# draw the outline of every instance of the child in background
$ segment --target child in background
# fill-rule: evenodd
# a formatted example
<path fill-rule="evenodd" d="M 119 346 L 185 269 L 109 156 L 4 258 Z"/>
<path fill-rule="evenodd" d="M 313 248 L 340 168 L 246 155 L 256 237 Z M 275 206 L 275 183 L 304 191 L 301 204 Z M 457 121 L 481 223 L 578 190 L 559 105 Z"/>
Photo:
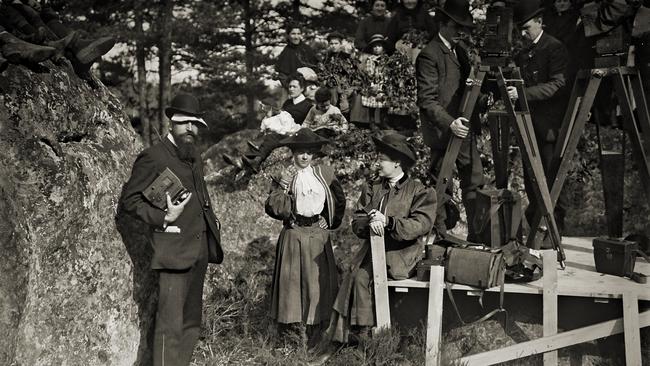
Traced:
<path fill-rule="evenodd" d="M 316 104 L 311 108 L 306 117 L 303 126 L 309 128 L 324 137 L 330 137 L 336 134 L 348 132 L 349 128 L 348 122 L 338 107 L 331 105 L 331 93 L 329 89 L 325 87 L 320 87 L 315 94 L 315 100 Z"/>
<path fill-rule="evenodd" d="M 386 110 L 386 96 L 384 90 L 384 70 L 383 65 L 386 59 L 385 50 L 386 38 L 380 34 L 374 34 L 370 40 L 366 52 L 370 53 L 362 63 L 362 69 L 368 76 L 371 85 L 363 88 L 361 100 L 363 106 L 369 109 L 370 123 L 371 130 L 375 130 L 383 129 Z"/>

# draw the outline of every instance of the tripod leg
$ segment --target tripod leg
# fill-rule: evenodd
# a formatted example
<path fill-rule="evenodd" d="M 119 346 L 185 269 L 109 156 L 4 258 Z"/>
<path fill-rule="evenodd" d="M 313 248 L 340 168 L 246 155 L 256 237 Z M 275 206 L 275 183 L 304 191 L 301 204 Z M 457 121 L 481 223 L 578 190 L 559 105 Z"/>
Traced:
<path fill-rule="evenodd" d="M 637 109 L 637 113 L 639 124 L 645 145 L 645 151 L 650 155 L 650 114 L 645 93 L 643 87 L 640 73 L 637 69 L 636 73 L 630 75 L 630 81 Z"/>
<path fill-rule="evenodd" d="M 522 154 L 525 167 L 531 174 L 534 189 L 536 193 L 535 198 L 546 220 L 549 230 L 550 237 L 554 248 L 558 253 L 558 261 L 563 269 L 566 257 L 561 244 L 561 240 L 557 226 L 553 214 L 553 208 L 547 182 L 544 173 L 540 154 L 536 139 L 523 85 L 523 80 L 515 80 L 514 83 L 520 97 L 518 101 L 521 111 L 516 111 L 514 106 L 508 95 L 506 81 L 500 68 L 497 80 L 501 96 L 508 112 L 515 121 L 517 129 L 517 136 L 520 147 L 524 148 Z M 528 239 L 528 243 L 534 242 L 537 231 L 531 231 Z M 519 74 L 517 70 L 514 74 Z"/>
<path fill-rule="evenodd" d="M 498 115 L 489 115 L 488 117 L 490 129 L 492 153 L 495 170 L 495 174 L 496 180 L 495 184 L 497 189 L 503 189 L 507 188 L 508 177 L 509 173 L 508 168 L 508 162 L 510 142 L 510 124 L 509 117 Z"/>
<path fill-rule="evenodd" d="M 614 238 L 618 238 L 623 236 L 623 214 L 624 184 L 625 157 L 623 152 L 607 151 L 603 151 L 600 157 L 600 165 L 605 203 L 605 210 L 608 227 L 608 236 Z"/>
<path fill-rule="evenodd" d="M 568 109 L 565 115 L 559 137 L 556 143 L 553 160 L 549 173 L 549 180 L 552 184 L 550 193 L 552 206 L 555 207 L 569 170 L 571 161 L 577 148 L 578 143 L 582 134 L 602 79 L 601 75 L 597 73 L 591 73 L 589 78 L 579 76 L 574 85 Z M 531 232 L 536 231 L 540 224 L 542 217 L 541 213 L 535 213 L 534 217 L 529 224 Z"/>
<path fill-rule="evenodd" d="M 464 140 L 451 133 L 441 168 L 436 179 L 436 191 L 437 197 L 443 197 L 451 181 L 453 169 L 463 141 Z M 466 86 L 461 103 L 461 116 L 470 119 L 473 113 L 480 91 L 481 86 L 486 74 L 486 69 L 482 68 L 476 73 L 476 78 L 469 78 L 474 81 Z M 472 75 L 474 74 L 472 69 Z"/>
<path fill-rule="evenodd" d="M 643 145 L 640 132 L 632 108 L 631 101 L 626 82 L 623 76 L 620 72 L 613 75 L 614 82 L 621 109 L 624 116 L 624 127 L 629 137 L 632 148 L 632 155 L 636 158 L 640 177 L 645 190 L 646 198 L 650 200 L 650 164 Z"/>
<path fill-rule="evenodd" d="M 537 203 L 542 215 L 546 220 L 552 242 L 555 248 L 561 249 L 561 239 L 559 233 L 553 214 L 553 207 L 547 182 L 544 173 L 540 155 L 532 126 L 532 121 L 529 114 L 519 114 L 515 116 L 520 143 L 524 148 L 523 154 L 525 154 L 524 161 L 532 179 Z M 531 230 L 528 239 L 528 243 L 533 243 L 538 233 L 537 230 Z"/>

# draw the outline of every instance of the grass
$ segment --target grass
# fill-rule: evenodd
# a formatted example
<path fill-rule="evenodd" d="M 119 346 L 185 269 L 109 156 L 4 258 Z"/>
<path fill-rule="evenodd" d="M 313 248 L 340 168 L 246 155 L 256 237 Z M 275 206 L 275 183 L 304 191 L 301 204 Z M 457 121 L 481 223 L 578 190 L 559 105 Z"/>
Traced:
<path fill-rule="evenodd" d="M 207 279 L 204 306 L 203 334 L 195 350 L 192 366 L 231 365 L 305 365 L 312 357 L 307 348 L 303 328 L 299 327 L 283 337 L 279 337 L 276 325 L 269 316 L 270 291 L 275 245 L 268 237 L 262 237 L 250 243 L 242 255 L 237 255 L 222 266 L 213 266 Z M 493 349 L 542 336 L 541 315 L 515 303 L 506 301 L 509 312 L 508 332 L 504 331 L 502 323 L 496 319 L 461 326 L 450 312 L 445 311 L 443 323 L 443 338 L 442 351 L 443 365 L 461 365 L 455 360 L 462 356 Z M 425 327 L 421 325 L 408 329 L 393 328 L 374 335 L 368 340 L 353 347 L 341 347 L 328 362 L 329 366 L 376 365 L 423 365 L 425 354 Z M 606 365 L 624 365 L 624 356 L 615 348 L 622 344 L 622 337 L 604 343 L 613 353 L 602 357 L 596 342 L 578 345 L 560 350 L 560 365 L 578 364 L 605 366 Z M 542 365 L 542 356 L 535 356 L 510 362 L 505 365 Z M 642 332 L 642 344 L 644 360 L 648 360 L 649 338 L 647 332 Z M 466 308 L 464 316 L 479 315 Z"/>

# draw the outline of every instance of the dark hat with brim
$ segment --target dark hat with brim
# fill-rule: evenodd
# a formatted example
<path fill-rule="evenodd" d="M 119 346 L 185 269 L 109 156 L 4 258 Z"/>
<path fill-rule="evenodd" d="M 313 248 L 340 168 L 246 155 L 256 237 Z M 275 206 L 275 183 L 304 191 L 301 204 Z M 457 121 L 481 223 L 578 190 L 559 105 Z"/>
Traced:
<path fill-rule="evenodd" d="M 522 25 L 531 19 L 543 13 L 544 9 L 541 5 L 541 2 L 538 0 L 522 0 L 515 5 L 513 9 L 513 21 L 518 25 Z"/>
<path fill-rule="evenodd" d="M 370 38 L 369 40 L 365 51 L 369 53 L 371 52 L 375 44 L 380 43 L 385 47 L 386 45 L 387 39 L 384 35 L 380 34 L 373 34 Z"/>
<path fill-rule="evenodd" d="M 414 164 L 416 160 L 416 156 L 415 154 L 409 145 L 405 136 L 393 131 L 382 131 L 371 138 L 375 144 L 378 151 L 387 153 L 390 157 L 396 155 L 403 159 L 409 164 Z"/>
<path fill-rule="evenodd" d="M 467 27 L 472 28 L 476 26 L 473 22 L 473 18 L 469 10 L 469 0 L 446 0 L 443 7 L 436 7 L 436 10 L 441 12 L 458 24 Z"/>
<path fill-rule="evenodd" d="M 166 108 L 165 111 L 166 116 L 171 119 L 175 114 L 181 114 L 187 116 L 201 117 L 203 113 L 200 108 L 200 105 L 198 99 L 192 95 L 188 94 L 177 94 L 172 100 L 169 107 Z"/>
<path fill-rule="evenodd" d="M 330 143 L 330 140 L 324 138 L 320 136 L 308 128 L 302 128 L 295 133 L 295 134 L 284 139 L 280 141 L 280 144 L 288 147 L 293 150 L 293 149 L 300 148 L 315 149 L 315 150 L 319 149 L 324 145 Z"/>

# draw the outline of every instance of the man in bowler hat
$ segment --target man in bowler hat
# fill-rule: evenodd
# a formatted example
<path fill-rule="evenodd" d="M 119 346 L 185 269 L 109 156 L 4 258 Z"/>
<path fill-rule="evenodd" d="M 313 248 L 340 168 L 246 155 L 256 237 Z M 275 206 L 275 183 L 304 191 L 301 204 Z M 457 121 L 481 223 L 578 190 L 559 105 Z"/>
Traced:
<path fill-rule="evenodd" d="M 439 21 L 439 31 L 416 58 L 417 96 L 417 103 L 420 109 L 421 129 L 424 141 L 431 149 L 432 176 L 437 177 L 440 170 L 451 134 L 463 139 L 459 155 L 456 161 L 459 176 L 463 202 L 467 214 L 468 230 L 468 240 L 473 240 L 474 230 L 473 226 L 475 209 L 476 191 L 484 185 L 483 170 L 474 135 L 467 125 L 469 121 L 460 115 L 459 109 L 466 80 L 471 70 L 467 51 L 457 44 L 473 24 L 467 0 L 447 0 L 442 8 L 437 9 L 437 17 Z M 445 225 L 446 213 L 443 205 L 448 198 L 438 196 L 438 207 L 435 227 L 438 233 L 443 233 L 448 229 Z"/>
<path fill-rule="evenodd" d="M 540 7 L 540 0 L 519 1 L 513 9 L 514 21 L 521 31 L 525 42 L 524 47 L 514 57 L 516 65 L 519 66 L 525 86 L 524 90 L 528 102 L 535 134 L 547 182 L 552 182 L 549 170 L 558 135 L 567 106 L 568 95 L 565 87 L 568 58 L 568 53 L 565 46 L 558 40 L 543 30 L 542 15 L 544 9 Z M 529 174 L 524 170 L 524 181 L 526 190 L 530 203 L 526 210 L 526 218 L 530 221 L 538 208 L 534 197 L 533 185 Z M 567 198 L 561 194 L 555 208 L 555 219 L 559 228 L 562 232 Z M 515 87 L 509 86 L 508 91 L 510 99 L 517 99 L 519 96 Z"/>
<path fill-rule="evenodd" d="M 133 167 L 132 174 L 123 191 L 120 202 L 125 211 L 137 217 L 150 227 L 152 236 L 153 254 L 151 268 L 159 273 L 159 296 L 155 327 L 153 365 L 184 366 L 189 365 L 194 347 L 198 339 L 201 325 L 203 284 L 208 263 L 222 263 L 223 257 L 220 241 L 220 224 L 213 211 L 204 179 L 203 166 L 196 142 L 200 130 L 208 125 L 202 118 L 198 100 L 193 95 L 179 94 L 172 101 L 170 106 L 165 111 L 172 124 L 170 133 L 163 138 L 161 142 L 144 150 L 137 158 Z M 183 201 L 174 204 L 167 193 L 167 208 L 163 210 L 151 204 L 142 193 L 168 167 L 180 180 L 182 184 L 190 193 Z"/>

